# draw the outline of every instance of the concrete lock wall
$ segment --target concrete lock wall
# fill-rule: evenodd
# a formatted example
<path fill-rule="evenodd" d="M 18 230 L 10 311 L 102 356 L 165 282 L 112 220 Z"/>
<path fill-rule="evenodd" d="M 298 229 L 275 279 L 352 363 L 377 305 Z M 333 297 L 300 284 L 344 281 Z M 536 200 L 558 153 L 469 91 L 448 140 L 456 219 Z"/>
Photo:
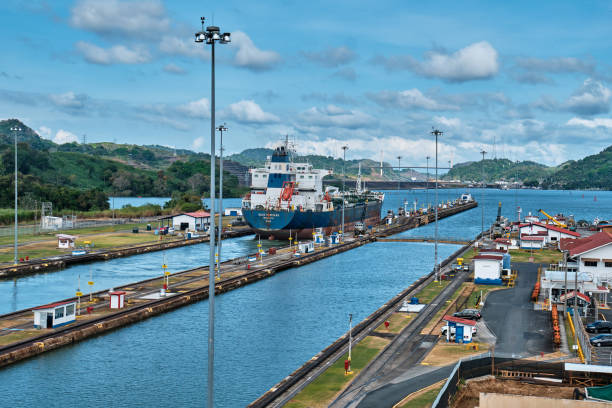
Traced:
<path fill-rule="evenodd" d="M 559 399 L 543 397 L 514 395 L 491 393 L 480 393 L 479 400 L 479 407 L 482 408 L 566 408 L 595 408 L 612 407 L 612 403 L 605 403 L 593 401 Z"/>

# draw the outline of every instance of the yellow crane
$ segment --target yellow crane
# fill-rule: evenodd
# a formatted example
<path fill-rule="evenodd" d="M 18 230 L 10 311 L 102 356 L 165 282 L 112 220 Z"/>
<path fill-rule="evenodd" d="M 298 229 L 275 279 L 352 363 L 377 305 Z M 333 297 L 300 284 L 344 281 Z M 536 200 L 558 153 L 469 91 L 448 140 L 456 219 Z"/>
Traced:
<path fill-rule="evenodd" d="M 558 226 L 562 228 L 567 228 L 567 225 L 561 222 L 560 222 L 553 217 L 546 213 L 544 210 L 540 209 L 538 211 L 544 215 L 549 220 L 556 224 Z"/>

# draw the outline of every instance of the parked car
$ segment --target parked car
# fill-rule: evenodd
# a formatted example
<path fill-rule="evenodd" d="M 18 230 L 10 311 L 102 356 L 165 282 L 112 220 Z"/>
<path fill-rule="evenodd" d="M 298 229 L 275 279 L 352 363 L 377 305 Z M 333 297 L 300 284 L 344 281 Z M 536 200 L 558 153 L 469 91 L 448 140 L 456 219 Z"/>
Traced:
<path fill-rule="evenodd" d="M 448 329 L 448 325 L 441 327 L 441 335 L 446 336 L 447 331 Z M 456 330 L 456 326 L 451 326 L 451 336 L 452 338 L 455 334 Z M 472 334 L 474 337 L 477 333 L 477 330 L 475 326 L 473 326 L 472 329 Z"/>
<path fill-rule="evenodd" d="M 467 271 L 465 272 L 469 271 L 469 265 L 465 264 L 463 266 L 463 271 Z"/>
<path fill-rule="evenodd" d="M 601 334 L 590 338 L 590 344 L 596 347 L 607 346 L 612 346 L 612 334 Z"/>
<path fill-rule="evenodd" d="M 595 322 L 587 325 L 586 327 L 586 331 L 590 333 L 601 333 L 603 332 L 608 333 L 612 333 L 612 321 L 595 321 Z"/>
<path fill-rule="evenodd" d="M 479 320 L 481 317 L 480 311 L 477 309 L 464 309 L 463 311 L 457 312 L 452 315 L 455 317 L 462 318 L 472 320 Z"/>

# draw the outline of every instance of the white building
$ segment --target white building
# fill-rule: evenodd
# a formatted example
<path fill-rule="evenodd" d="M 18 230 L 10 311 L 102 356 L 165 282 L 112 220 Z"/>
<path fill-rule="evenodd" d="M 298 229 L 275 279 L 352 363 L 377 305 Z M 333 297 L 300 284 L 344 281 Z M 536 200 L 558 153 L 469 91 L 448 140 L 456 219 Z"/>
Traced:
<path fill-rule="evenodd" d="M 501 277 L 503 259 L 503 255 L 499 254 L 488 254 L 490 255 L 480 254 L 473 258 L 474 270 L 474 283 L 479 284 L 502 284 Z"/>
<path fill-rule="evenodd" d="M 520 249 L 543 249 L 545 244 L 546 237 L 541 235 L 520 235 Z"/>
<path fill-rule="evenodd" d="M 544 244 L 558 243 L 562 239 L 569 238 L 573 239 L 581 237 L 579 233 L 562 228 L 554 225 L 537 222 L 528 223 L 519 225 L 519 229 L 520 235 L 542 236 L 545 237 Z"/>
<path fill-rule="evenodd" d="M 164 220 L 177 231 L 181 230 L 182 231 L 188 230 L 195 231 L 202 231 L 207 230 L 210 224 L 210 213 L 202 210 L 200 210 L 195 212 L 183 213 L 175 215 L 163 217 L 161 218 L 162 224 Z"/>
<path fill-rule="evenodd" d="M 579 272 L 592 274 L 595 280 L 599 285 L 612 286 L 612 228 L 604 228 L 601 232 L 581 239 L 565 240 L 561 241 L 560 246 L 561 250 L 568 251 L 568 259 L 575 261 L 577 263 Z"/>
<path fill-rule="evenodd" d="M 55 234 L 58 239 L 58 248 L 61 249 L 68 249 L 75 248 L 75 242 L 78 237 L 76 236 L 65 234 Z"/>
<path fill-rule="evenodd" d="M 58 302 L 33 308 L 34 316 L 34 327 L 39 329 L 42 328 L 54 328 L 71 323 L 76 321 L 76 301 L 67 301 L 65 302 Z"/>

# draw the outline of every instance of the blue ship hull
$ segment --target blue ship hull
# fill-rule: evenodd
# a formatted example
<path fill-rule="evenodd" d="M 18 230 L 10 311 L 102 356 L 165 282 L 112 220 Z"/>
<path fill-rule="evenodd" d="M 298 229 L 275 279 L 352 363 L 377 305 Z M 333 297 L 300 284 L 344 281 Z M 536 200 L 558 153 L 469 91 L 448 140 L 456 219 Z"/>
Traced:
<path fill-rule="evenodd" d="M 342 207 L 332 211 L 325 211 L 321 212 L 309 211 L 250 210 L 243 209 L 243 217 L 250 227 L 258 234 L 265 238 L 286 239 L 290 236 L 305 239 L 312 238 L 312 233 L 315 228 L 323 228 L 327 235 L 342 229 Z M 360 203 L 346 207 L 344 216 L 345 232 L 352 232 L 355 222 L 362 222 L 367 226 L 374 225 L 380 222 L 382 202 L 376 201 L 365 203 Z"/>

